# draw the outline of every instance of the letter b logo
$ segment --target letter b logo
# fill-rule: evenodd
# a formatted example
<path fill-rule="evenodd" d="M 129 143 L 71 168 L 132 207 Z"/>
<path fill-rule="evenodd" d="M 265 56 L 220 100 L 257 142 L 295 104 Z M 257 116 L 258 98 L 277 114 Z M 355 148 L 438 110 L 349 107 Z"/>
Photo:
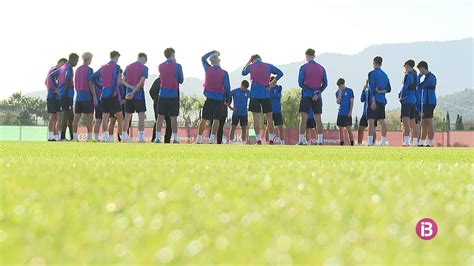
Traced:
<path fill-rule="evenodd" d="M 429 218 L 424 218 L 420 220 L 419 220 L 417 224 L 416 225 L 416 233 L 418 237 L 424 240 L 430 240 L 434 238 L 437 234 L 438 230 L 438 227 L 435 221 Z"/>

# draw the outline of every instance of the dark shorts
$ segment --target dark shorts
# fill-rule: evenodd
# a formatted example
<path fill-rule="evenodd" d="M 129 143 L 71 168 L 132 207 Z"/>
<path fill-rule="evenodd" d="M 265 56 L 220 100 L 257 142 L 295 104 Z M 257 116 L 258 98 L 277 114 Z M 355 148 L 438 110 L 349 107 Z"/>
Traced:
<path fill-rule="evenodd" d="M 168 115 L 171 117 L 177 117 L 179 114 L 179 108 L 180 106 L 179 101 L 179 97 L 169 98 L 161 97 L 159 98 L 158 109 L 158 114 L 161 115 Z"/>
<path fill-rule="evenodd" d="M 423 119 L 428 118 L 433 118 L 434 110 L 436 106 L 436 105 L 429 104 L 425 104 L 423 105 L 422 106 L 423 112 L 422 117 Z"/>
<path fill-rule="evenodd" d="M 416 113 L 416 108 L 415 104 L 402 104 L 401 107 L 401 117 L 407 117 L 410 119 L 415 119 Z"/>
<path fill-rule="evenodd" d="M 418 124 L 420 123 L 421 119 L 421 113 L 417 112 L 415 114 L 415 123 Z"/>
<path fill-rule="evenodd" d="M 140 100 L 137 100 L 133 99 L 131 100 L 126 100 L 125 103 L 125 112 L 128 113 L 137 113 L 146 112 L 146 104 L 144 99 Z"/>
<path fill-rule="evenodd" d="M 312 100 L 312 97 L 302 97 L 300 101 L 299 110 L 300 113 L 308 112 L 311 108 L 313 112 L 315 114 L 322 114 L 322 100 L 320 97 L 315 101 Z"/>
<path fill-rule="evenodd" d="M 368 127 L 368 123 L 366 114 L 363 114 L 360 119 L 359 123 L 359 127 Z M 374 126 L 377 127 L 377 120 L 374 121 Z"/>
<path fill-rule="evenodd" d="M 367 112 L 367 119 L 373 119 L 378 120 L 385 119 L 385 104 L 382 104 L 376 103 L 376 110 L 372 110 L 369 105 Z"/>
<path fill-rule="evenodd" d="M 103 109 L 102 105 L 102 101 L 98 101 L 98 104 L 95 106 L 94 107 L 95 119 L 102 119 L 102 112 L 103 114 L 102 109 Z"/>
<path fill-rule="evenodd" d="M 106 98 L 103 98 L 102 101 L 102 112 L 104 113 L 108 113 L 112 116 L 121 111 L 121 107 L 119 102 L 117 98 L 115 97 L 110 97 Z"/>
<path fill-rule="evenodd" d="M 94 112 L 94 105 L 92 100 L 88 101 L 76 101 L 75 104 L 74 111 L 75 113 L 79 113 L 90 114 Z"/>
<path fill-rule="evenodd" d="M 270 98 L 260 99 L 253 99 L 251 98 L 249 102 L 249 111 L 251 112 L 262 113 L 260 112 L 267 113 L 273 112 L 272 111 L 272 105 L 271 100 Z"/>
<path fill-rule="evenodd" d="M 224 101 L 222 100 L 216 100 L 207 98 L 204 104 L 202 111 L 202 119 L 207 120 L 217 119 L 219 120 L 223 114 L 223 109 Z"/>
<path fill-rule="evenodd" d="M 347 115 L 338 115 L 337 120 L 337 126 L 340 127 L 345 127 L 352 126 L 352 117 L 348 117 Z"/>
<path fill-rule="evenodd" d="M 283 125 L 283 118 L 281 113 L 273 113 L 272 115 L 273 121 L 275 126 L 279 126 Z"/>
<path fill-rule="evenodd" d="M 244 116 L 234 115 L 232 117 L 232 122 L 231 122 L 233 126 L 237 126 L 240 122 L 240 126 L 245 126 L 245 128 L 248 124 L 248 116 Z"/>
<path fill-rule="evenodd" d="M 55 98 L 50 98 L 52 99 L 47 99 L 47 109 L 48 113 L 53 114 L 58 113 L 56 112 L 61 112 L 61 104 L 60 100 Z"/>
<path fill-rule="evenodd" d="M 306 126 L 307 129 L 311 129 L 316 128 L 316 123 L 314 119 L 314 118 L 310 119 L 307 119 Z"/>
<path fill-rule="evenodd" d="M 60 101 L 61 107 L 61 111 L 72 111 L 73 109 L 73 98 L 68 96 L 61 96 Z"/>

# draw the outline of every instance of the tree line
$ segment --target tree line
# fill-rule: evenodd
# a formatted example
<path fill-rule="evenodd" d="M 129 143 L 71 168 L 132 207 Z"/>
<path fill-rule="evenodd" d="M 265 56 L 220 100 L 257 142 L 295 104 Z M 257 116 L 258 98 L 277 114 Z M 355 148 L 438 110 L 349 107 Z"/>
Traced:
<path fill-rule="evenodd" d="M 37 97 L 24 96 L 21 92 L 14 92 L 8 99 L 0 101 L 0 125 L 39 125 L 40 121 L 44 124 L 48 120 L 47 105 L 46 101 Z M 180 126 L 187 127 L 196 127 L 201 117 L 201 112 L 205 99 L 202 95 L 182 95 L 180 98 L 180 115 L 178 119 Z M 299 119 L 298 112 L 301 93 L 299 88 L 289 89 L 284 91 L 281 99 L 282 111 L 285 121 L 286 128 L 297 128 L 299 124 Z M 436 131 L 459 130 L 465 130 L 461 114 L 457 114 L 454 125 L 451 122 L 449 111 L 445 114 L 436 111 L 433 118 L 434 127 Z M 386 119 L 388 130 L 401 130 L 402 126 L 400 120 L 400 110 L 393 110 L 386 113 Z M 359 117 L 355 116 L 353 119 L 354 129 L 358 128 Z M 324 129 L 334 129 L 336 124 L 327 122 Z M 253 123 L 252 116 L 249 116 L 249 123 Z M 85 126 L 85 120 L 80 123 Z M 230 117 L 228 117 L 228 123 L 230 123 Z"/>

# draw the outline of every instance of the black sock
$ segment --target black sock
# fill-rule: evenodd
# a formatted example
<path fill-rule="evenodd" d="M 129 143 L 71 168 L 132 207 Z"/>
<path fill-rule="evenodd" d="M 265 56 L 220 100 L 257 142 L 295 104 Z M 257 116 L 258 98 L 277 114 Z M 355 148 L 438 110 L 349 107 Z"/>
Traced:
<path fill-rule="evenodd" d="M 354 141 L 350 141 L 351 146 L 354 146 Z"/>
<path fill-rule="evenodd" d="M 72 130 L 69 131 L 70 135 L 70 139 L 72 140 L 73 138 L 73 134 Z"/>
<path fill-rule="evenodd" d="M 344 141 L 340 141 L 340 145 L 343 146 L 344 145 Z"/>
<path fill-rule="evenodd" d="M 65 138 L 66 132 L 65 131 L 61 131 L 61 140 L 64 140 Z"/>

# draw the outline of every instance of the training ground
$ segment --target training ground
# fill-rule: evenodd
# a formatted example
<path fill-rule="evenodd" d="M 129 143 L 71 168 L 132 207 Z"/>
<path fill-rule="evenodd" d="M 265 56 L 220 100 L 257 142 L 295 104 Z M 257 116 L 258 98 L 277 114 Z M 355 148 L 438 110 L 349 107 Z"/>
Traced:
<path fill-rule="evenodd" d="M 150 265 L 165 264 L 208 264 L 227 263 L 236 264 L 389 265 L 470 265 L 474 263 L 473 161 L 474 150 L 470 148 L 428 148 L 305 146 L 203 145 L 138 144 L 15 142 L 0 142 L 0 265 L 19 264 L 23 265 L 122 264 Z M 421 240 L 415 232 L 416 222 L 425 217 L 434 219 L 438 225 L 438 234 L 431 240 Z"/>

